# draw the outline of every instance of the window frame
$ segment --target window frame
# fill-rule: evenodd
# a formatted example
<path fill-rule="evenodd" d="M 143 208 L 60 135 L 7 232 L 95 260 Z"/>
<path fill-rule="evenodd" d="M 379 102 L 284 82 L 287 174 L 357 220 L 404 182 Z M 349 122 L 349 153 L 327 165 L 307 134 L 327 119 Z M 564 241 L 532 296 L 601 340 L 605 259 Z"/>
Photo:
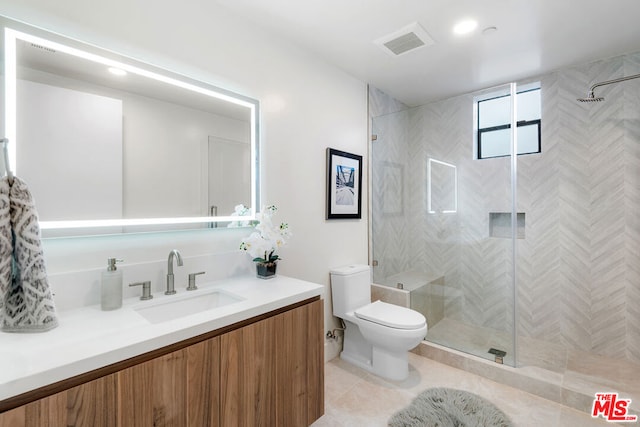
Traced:
<path fill-rule="evenodd" d="M 474 100 L 476 112 L 476 156 L 477 160 L 507 157 L 511 154 L 483 157 L 482 154 L 482 134 L 494 131 L 509 129 L 511 128 L 511 124 L 509 123 L 492 127 L 480 128 L 480 104 L 483 102 L 511 96 L 510 94 L 506 94 Z M 517 128 L 528 126 L 537 126 L 537 151 L 532 151 L 524 153 L 517 153 L 518 156 L 522 155 L 539 154 L 542 152 L 541 141 L 541 116 L 539 119 L 518 121 L 516 125 Z M 516 93 L 516 96 L 522 93 L 536 91 L 540 91 L 541 95 L 541 87 L 537 85 L 534 87 L 525 89 Z"/>

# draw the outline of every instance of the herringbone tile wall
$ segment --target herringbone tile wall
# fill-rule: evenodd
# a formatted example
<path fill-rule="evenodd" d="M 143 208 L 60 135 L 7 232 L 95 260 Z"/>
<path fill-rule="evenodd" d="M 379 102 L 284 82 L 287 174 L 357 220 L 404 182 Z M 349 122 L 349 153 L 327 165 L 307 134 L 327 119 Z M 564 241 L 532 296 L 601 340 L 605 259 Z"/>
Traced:
<path fill-rule="evenodd" d="M 577 103 L 576 98 L 584 96 L 590 84 L 640 72 L 640 52 L 558 71 L 538 78 L 542 89 L 542 153 L 518 157 L 518 210 L 526 215 L 525 238 L 517 241 L 518 334 L 601 355 L 640 361 L 640 79 L 598 88 L 595 94 L 606 97 L 603 103 Z M 510 239 L 489 237 L 489 212 L 509 212 L 511 207 L 509 158 L 473 160 L 473 94 L 465 95 L 378 117 L 378 112 L 396 112 L 399 104 L 375 89 L 370 93 L 374 132 L 379 136 L 372 149 L 373 256 L 381 263 L 374 271 L 374 281 L 402 271 L 415 270 L 444 275 L 447 286 L 460 290 L 463 298 L 448 299 L 444 316 L 505 332 L 512 332 L 513 290 L 511 286 L 512 256 Z M 429 157 L 458 165 L 458 214 L 427 214 L 426 164 Z"/>

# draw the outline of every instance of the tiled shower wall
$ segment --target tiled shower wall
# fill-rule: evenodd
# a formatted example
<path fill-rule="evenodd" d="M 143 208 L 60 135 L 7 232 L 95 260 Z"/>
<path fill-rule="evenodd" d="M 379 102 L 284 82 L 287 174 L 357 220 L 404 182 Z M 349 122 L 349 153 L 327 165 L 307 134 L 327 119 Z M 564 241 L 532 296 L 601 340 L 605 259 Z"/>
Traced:
<path fill-rule="evenodd" d="M 542 86 L 542 153 L 518 157 L 518 212 L 525 212 L 525 237 L 517 240 L 518 334 L 602 355 L 640 361 L 640 79 L 596 89 L 596 94 L 607 98 L 601 103 L 577 103 L 592 83 L 640 73 L 640 52 L 553 72 L 536 79 Z M 448 299 L 445 316 L 508 332 L 512 331 L 511 240 L 489 236 L 489 212 L 511 211 L 509 158 L 473 160 L 473 95 L 464 95 L 398 112 L 398 103 L 372 87 L 370 109 L 377 141 L 373 142 L 372 217 L 374 256 L 380 263 L 373 272 L 375 281 L 402 271 L 417 270 L 444 276 L 447 286 L 460 290 L 461 297 Z M 429 157 L 457 165 L 458 177 L 458 212 L 454 214 L 426 214 L 426 164 Z"/>

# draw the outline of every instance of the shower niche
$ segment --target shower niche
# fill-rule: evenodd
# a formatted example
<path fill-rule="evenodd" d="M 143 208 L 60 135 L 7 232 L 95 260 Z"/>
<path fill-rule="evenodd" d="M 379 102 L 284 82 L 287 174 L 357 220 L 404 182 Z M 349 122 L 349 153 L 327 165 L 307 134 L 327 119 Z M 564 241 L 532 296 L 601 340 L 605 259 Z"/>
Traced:
<path fill-rule="evenodd" d="M 499 238 L 512 238 L 512 216 L 511 212 L 489 212 L 489 236 Z M 517 227 L 516 236 L 519 239 L 525 239 L 525 212 L 518 212 L 516 218 Z"/>

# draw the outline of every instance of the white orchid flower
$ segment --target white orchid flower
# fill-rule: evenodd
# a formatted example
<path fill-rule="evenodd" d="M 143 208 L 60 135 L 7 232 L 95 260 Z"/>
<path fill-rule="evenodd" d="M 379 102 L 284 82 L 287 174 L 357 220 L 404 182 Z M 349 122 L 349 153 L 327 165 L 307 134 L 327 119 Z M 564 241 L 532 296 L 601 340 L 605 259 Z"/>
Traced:
<path fill-rule="evenodd" d="M 255 227 L 255 231 L 241 242 L 240 249 L 248 252 L 254 259 L 257 262 L 269 263 L 277 261 L 280 257 L 274 252 L 279 248 L 285 245 L 287 240 L 293 235 L 287 223 L 281 223 L 277 226 L 274 226 L 272 219 L 278 208 L 274 205 L 269 206 L 264 206 L 256 216 L 258 223 Z"/>

